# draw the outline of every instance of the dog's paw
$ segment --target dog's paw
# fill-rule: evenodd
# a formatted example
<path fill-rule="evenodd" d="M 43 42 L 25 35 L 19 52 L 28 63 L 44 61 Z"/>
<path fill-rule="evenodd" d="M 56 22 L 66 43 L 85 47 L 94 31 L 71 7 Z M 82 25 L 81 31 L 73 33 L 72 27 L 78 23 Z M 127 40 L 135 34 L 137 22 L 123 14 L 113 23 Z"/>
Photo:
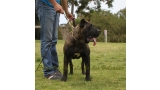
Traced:
<path fill-rule="evenodd" d="M 90 78 L 85 78 L 86 81 L 91 81 L 92 78 L 88 77 Z"/>
<path fill-rule="evenodd" d="M 66 81 L 68 80 L 66 78 L 62 77 L 61 81 L 67 82 Z"/>
<path fill-rule="evenodd" d="M 73 75 L 73 73 L 69 73 L 69 75 Z"/>
<path fill-rule="evenodd" d="M 84 72 L 82 72 L 82 75 L 86 75 L 86 73 Z"/>

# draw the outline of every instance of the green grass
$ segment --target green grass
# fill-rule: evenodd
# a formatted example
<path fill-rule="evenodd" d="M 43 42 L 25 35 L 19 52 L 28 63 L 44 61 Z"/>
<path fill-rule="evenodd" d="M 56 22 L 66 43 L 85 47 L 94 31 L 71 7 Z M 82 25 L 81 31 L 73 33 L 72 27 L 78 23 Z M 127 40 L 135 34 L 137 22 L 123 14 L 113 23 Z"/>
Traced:
<path fill-rule="evenodd" d="M 85 77 L 86 76 L 81 74 L 81 70 L 80 67 L 81 63 L 81 59 L 78 59 L 72 60 L 74 65 L 74 74 L 72 75 L 68 75 L 68 77 L 67 82 L 63 82 L 59 80 L 49 80 L 43 77 L 43 71 L 42 73 L 43 66 L 42 64 L 36 73 L 35 78 L 35 89 L 38 90 L 125 90 L 126 88 L 126 43 L 111 43 L 97 42 L 97 45 L 95 46 L 94 47 L 92 42 L 89 44 L 91 52 L 90 57 L 91 64 L 91 68 L 90 73 L 91 73 L 92 81 L 86 82 L 84 79 Z M 59 69 L 62 73 L 63 61 L 63 48 L 64 42 L 63 40 L 59 40 L 57 44 L 57 49 L 59 61 Z M 35 42 L 35 67 L 36 69 L 41 60 L 40 51 L 40 42 L 41 41 L 37 40 Z"/>

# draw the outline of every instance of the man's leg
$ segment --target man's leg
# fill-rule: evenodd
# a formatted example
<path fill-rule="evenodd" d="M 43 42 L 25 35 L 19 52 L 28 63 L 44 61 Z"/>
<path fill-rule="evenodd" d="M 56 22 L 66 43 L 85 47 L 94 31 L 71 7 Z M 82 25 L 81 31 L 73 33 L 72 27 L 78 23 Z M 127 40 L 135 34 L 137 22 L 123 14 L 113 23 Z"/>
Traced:
<path fill-rule="evenodd" d="M 41 54 L 43 58 L 44 72 L 44 76 L 47 77 L 50 75 L 52 75 L 57 67 L 58 67 L 58 59 L 56 50 L 55 45 L 56 47 L 57 38 L 52 38 L 54 37 L 53 34 L 55 32 L 54 27 L 55 27 L 55 23 L 54 23 L 55 21 L 56 13 L 53 8 L 46 5 L 41 2 L 38 4 L 40 4 L 38 10 L 38 15 L 40 20 L 41 30 Z M 52 58 L 53 56 L 54 58 L 54 59 Z M 54 62 L 54 67 L 53 65 Z"/>
<path fill-rule="evenodd" d="M 52 53 L 51 57 L 52 59 L 52 63 L 53 67 L 57 67 L 55 71 L 56 75 L 57 73 L 59 77 L 62 77 L 62 73 L 58 70 L 58 66 L 59 66 L 57 53 L 56 46 L 58 38 L 58 33 L 59 19 L 59 13 L 56 13 L 54 24 L 53 34 L 52 41 L 51 53 Z"/>

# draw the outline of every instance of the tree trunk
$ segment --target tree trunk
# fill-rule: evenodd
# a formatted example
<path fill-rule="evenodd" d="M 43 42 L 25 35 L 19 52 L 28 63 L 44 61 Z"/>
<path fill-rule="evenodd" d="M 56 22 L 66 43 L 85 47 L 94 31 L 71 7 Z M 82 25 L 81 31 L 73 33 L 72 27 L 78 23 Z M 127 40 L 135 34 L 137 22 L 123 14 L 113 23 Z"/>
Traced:
<path fill-rule="evenodd" d="M 72 2 L 71 13 L 73 16 L 74 8 L 74 0 L 72 0 Z"/>

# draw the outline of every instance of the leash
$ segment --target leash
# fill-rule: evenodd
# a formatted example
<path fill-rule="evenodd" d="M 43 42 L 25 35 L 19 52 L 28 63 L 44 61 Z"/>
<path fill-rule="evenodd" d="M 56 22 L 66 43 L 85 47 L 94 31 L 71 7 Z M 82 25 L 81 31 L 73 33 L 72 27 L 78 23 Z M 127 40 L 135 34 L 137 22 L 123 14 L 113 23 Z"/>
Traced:
<path fill-rule="evenodd" d="M 52 46 L 52 42 L 51 41 L 50 46 L 46 52 L 44 56 L 42 56 L 42 59 L 37 68 L 35 71 L 36 72 L 40 66 L 40 65 L 44 59 L 44 58 L 46 55 L 48 51 L 51 47 Z"/>
<path fill-rule="evenodd" d="M 65 13 L 64 14 L 64 15 L 66 19 L 69 23 L 69 24 L 72 28 L 76 27 L 75 23 L 75 19 L 73 19 L 73 24 L 72 26 L 71 22 L 67 17 Z M 73 25 L 74 25 L 74 26 L 73 27 Z"/>
<path fill-rule="evenodd" d="M 66 19 L 69 23 L 69 24 L 70 25 L 72 29 L 71 33 L 72 31 L 72 36 L 77 42 L 77 40 L 73 34 L 73 30 L 76 26 L 75 23 L 75 19 L 73 19 L 73 24 L 72 26 L 71 22 L 67 17 L 65 13 L 64 14 L 64 15 Z M 73 25 L 74 25 L 74 26 L 73 27 Z"/>

